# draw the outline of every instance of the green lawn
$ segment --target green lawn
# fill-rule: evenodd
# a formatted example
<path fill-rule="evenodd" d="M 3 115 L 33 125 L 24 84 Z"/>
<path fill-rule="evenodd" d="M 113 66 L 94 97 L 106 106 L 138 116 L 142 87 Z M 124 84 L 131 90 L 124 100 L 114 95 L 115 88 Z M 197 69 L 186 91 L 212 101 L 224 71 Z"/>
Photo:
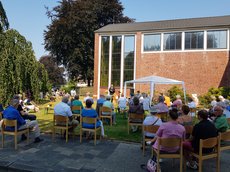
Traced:
<path fill-rule="evenodd" d="M 116 122 L 117 124 L 112 126 L 108 125 L 104 120 L 103 124 L 104 124 L 105 135 L 109 136 L 108 137 L 108 139 L 112 139 L 124 141 L 139 142 L 141 142 L 141 129 L 138 130 L 138 132 L 134 133 L 133 134 L 131 130 L 129 135 L 127 131 L 127 118 L 123 118 L 125 117 L 121 114 L 117 113 L 116 116 Z M 55 102 L 50 102 L 43 104 L 39 105 L 40 110 L 36 114 L 39 124 L 40 127 L 42 132 L 47 133 L 51 133 L 52 129 L 53 114 L 53 110 L 49 110 L 47 115 L 44 108 L 51 104 L 53 105 L 51 107 L 53 108 L 55 104 L 56 104 L 61 101 L 59 100 L 58 102 L 58 100 Z M 79 127 L 77 127 L 76 131 L 75 131 L 78 136 L 79 134 Z M 97 103 L 94 103 L 94 107 L 95 105 Z"/>

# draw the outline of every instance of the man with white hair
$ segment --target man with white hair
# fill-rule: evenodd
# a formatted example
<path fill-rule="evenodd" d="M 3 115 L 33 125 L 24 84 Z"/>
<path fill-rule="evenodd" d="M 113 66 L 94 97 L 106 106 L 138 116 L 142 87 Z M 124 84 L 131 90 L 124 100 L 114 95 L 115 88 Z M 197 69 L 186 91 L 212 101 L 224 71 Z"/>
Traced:
<path fill-rule="evenodd" d="M 73 126 L 73 128 L 78 127 L 76 126 L 80 123 L 77 120 L 73 119 L 72 114 L 72 112 L 70 106 L 68 104 L 69 100 L 69 96 L 63 96 L 62 100 L 63 101 L 55 105 L 54 110 L 54 115 L 68 116 L 69 118 L 69 125 Z"/>
<path fill-rule="evenodd" d="M 19 100 L 17 99 L 12 99 L 10 104 L 3 112 L 3 117 L 7 119 L 13 120 L 13 119 L 17 120 L 18 131 L 26 128 L 30 128 L 30 131 L 33 131 L 35 136 L 34 143 L 37 143 L 42 141 L 44 140 L 39 137 L 40 135 L 40 129 L 36 120 L 31 121 L 29 120 L 24 120 L 21 116 L 17 109 L 19 104 Z M 8 127 L 5 129 L 12 131 L 15 129 L 12 127 Z M 24 138 L 21 140 L 26 140 L 26 138 Z M 25 135 L 24 137 L 26 137 Z"/>
<path fill-rule="evenodd" d="M 223 109 L 222 107 L 217 105 L 217 106 L 214 107 L 214 111 L 213 114 L 215 115 L 215 119 L 213 120 L 214 124 L 218 131 L 219 132 L 224 132 L 228 130 L 229 126 L 226 118 L 223 113 Z"/>

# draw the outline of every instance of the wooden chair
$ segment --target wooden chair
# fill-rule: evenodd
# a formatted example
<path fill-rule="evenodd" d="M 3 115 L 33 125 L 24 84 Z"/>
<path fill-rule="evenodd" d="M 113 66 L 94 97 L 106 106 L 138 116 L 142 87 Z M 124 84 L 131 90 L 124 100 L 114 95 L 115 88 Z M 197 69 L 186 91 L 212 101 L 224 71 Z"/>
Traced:
<path fill-rule="evenodd" d="M 60 129 L 61 131 L 64 130 L 66 135 L 65 134 L 66 140 L 67 143 L 68 141 L 68 133 L 70 128 L 71 128 L 73 127 L 68 125 L 69 119 L 67 116 L 58 115 L 54 115 L 53 120 L 53 127 L 52 138 L 54 141 L 54 137 L 56 133 L 56 129 Z"/>
<path fill-rule="evenodd" d="M 203 160 L 214 158 L 216 158 L 216 171 L 219 172 L 220 170 L 220 140 L 219 136 L 215 137 L 206 139 L 200 139 L 199 147 L 199 151 L 198 153 L 192 152 L 190 152 L 190 156 L 191 155 L 197 158 L 198 160 L 199 172 L 202 172 L 202 168 Z M 214 148 L 214 151 L 210 153 L 204 154 L 202 151 L 203 148 Z"/>
<path fill-rule="evenodd" d="M 100 109 L 100 114 L 99 118 L 103 121 L 104 118 L 106 118 L 110 120 L 110 126 L 112 126 L 112 109 L 108 107 L 102 106 Z M 102 113 L 108 113 L 106 115 Z"/>
<path fill-rule="evenodd" d="M 220 151 L 229 150 L 230 148 L 230 130 L 227 131 L 222 133 L 219 133 L 220 141 L 221 141 L 220 146 Z"/>
<path fill-rule="evenodd" d="M 182 138 L 158 138 L 158 149 L 152 149 L 154 154 L 156 155 L 157 159 L 157 171 L 159 172 L 160 170 L 159 158 L 160 159 L 165 158 L 180 159 L 180 172 L 184 171 L 183 170 L 183 148 L 182 144 L 183 140 Z M 164 147 L 170 148 L 179 147 L 179 151 L 174 153 L 170 153 L 164 152 L 162 153 L 160 150 L 161 146 Z"/>
<path fill-rule="evenodd" d="M 94 133 L 94 145 L 96 145 L 96 135 L 98 130 L 102 130 L 101 129 L 100 125 L 99 127 L 96 126 L 97 120 L 97 118 L 86 117 L 82 117 L 81 115 L 80 119 L 81 117 L 80 124 L 80 144 L 82 141 L 82 135 L 83 131 L 92 132 Z M 94 128 L 84 128 L 82 125 L 82 123 L 93 124 L 94 126 Z M 101 141 L 101 137 L 100 135 L 100 139 Z"/>
<path fill-rule="evenodd" d="M 148 141 L 152 140 L 153 138 L 145 136 L 145 132 L 154 133 L 156 133 L 159 128 L 159 126 L 155 125 L 143 125 L 143 147 L 142 145 L 143 149 L 143 156 L 145 153 L 145 143 Z"/>
<path fill-rule="evenodd" d="M 80 106 L 73 106 L 75 105 L 71 106 L 71 111 L 73 112 L 73 116 L 74 118 L 82 116 L 81 115 L 82 111 L 82 107 Z M 75 113 L 72 111 L 79 111 L 79 113 Z"/>
<path fill-rule="evenodd" d="M 161 113 L 157 113 L 157 115 L 160 119 L 161 117 L 161 120 L 165 122 L 168 121 L 168 112 L 159 112 Z"/>
<path fill-rule="evenodd" d="M 142 130 L 143 133 L 143 126 L 144 114 L 141 114 L 129 113 L 128 116 L 129 114 L 128 119 L 128 135 L 129 133 L 129 128 L 130 130 L 129 126 L 141 126 Z"/>
<path fill-rule="evenodd" d="M 230 126 L 230 118 L 227 118 L 228 123 Z"/>
<path fill-rule="evenodd" d="M 17 130 L 17 120 L 15 120 L 3 119 L 2 127 L 1 131 L 2 135 L 2 149 L 4 146 L 4 136 L 6 135 L 10 135 L 14 136 L 15 146 L 15 151 L 17 148 L 17 137 L 18 135 L 27 134 L 27 145 L 29 142 L 29 128 L 21 129 L 22 130 Z M 14 127 L 14 131 L 12 131 L 6 130 L 6 127 Z"/>

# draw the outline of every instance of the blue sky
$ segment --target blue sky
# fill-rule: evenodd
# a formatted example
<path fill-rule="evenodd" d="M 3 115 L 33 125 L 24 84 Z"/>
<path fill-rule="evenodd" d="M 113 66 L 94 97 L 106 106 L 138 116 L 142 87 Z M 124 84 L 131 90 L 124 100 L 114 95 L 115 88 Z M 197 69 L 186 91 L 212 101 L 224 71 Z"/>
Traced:
<path fill-rule="evenodd" d="M 183 0 L 120 0 L 124 8 L 123 14 L 129 17 L 136 19 L 136 22 L 166 20 L 184 18 L 191 18 L 202 17 L 215 16 L 230 15 L 230 0 L 189 0 L 191 1 Z M 44 49 L 43 42 L 44 44 L 44 39 L 43 34 L 46 27 L 51 22 L 46 15 L 46 11 L 45 6 L 49 7 L 50 9 L 59 4 L 58 1 L 60 0 L 1 0 L 7 15 L 10 24 L 10 28 L 16 29 L 21 35 L 25 36 L 27 40 L 32 42 L 33 48 L 35 52 L 36 58 L 39 59 L 42 55 L 49 54 Z"/>

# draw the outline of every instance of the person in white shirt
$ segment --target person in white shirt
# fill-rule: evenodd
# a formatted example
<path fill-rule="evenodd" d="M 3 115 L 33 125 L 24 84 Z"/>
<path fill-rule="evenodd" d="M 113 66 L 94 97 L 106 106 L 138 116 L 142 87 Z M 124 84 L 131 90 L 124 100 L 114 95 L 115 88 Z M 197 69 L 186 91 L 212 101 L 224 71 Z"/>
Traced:
<path fill-rule="evenodd" d="M 157 113 L 157 109 L 155 107 L 151 107 L 150 110 L 150 114 L 146 116 L 146 117 L 143 122 L 143 125 L 155 125 L 160 126 L 162 124 L 162 120 L 156 115 Z M 145 134 L 144 132 L 145 136 L 150 137 L 155 137 L 155 133 L 153 133 L 145 132 Z"/>
<path fill-rule="evenodd" d="M 128 101 L 124 96 L 124 94 L 122 93 L 120 98 L 118 100 L 118 106 L 120 110 L 125 110 L 127 106 L 126 106 Z"/>
<path fill-rule="evenodd" d="M 211 100 L 212 98 L 211 105 L 212 108 L 216 106 L 217 103 L 216 98 L 214 95 L 211 95 Z"/>
<path fill-rule="evenodd" d="M 147 113 L 150 109 L 150 99 L 146 93 L 143 93 L 143 101 L 142 102 L 144 111 L 146 112 L 147 110 Z"/>

